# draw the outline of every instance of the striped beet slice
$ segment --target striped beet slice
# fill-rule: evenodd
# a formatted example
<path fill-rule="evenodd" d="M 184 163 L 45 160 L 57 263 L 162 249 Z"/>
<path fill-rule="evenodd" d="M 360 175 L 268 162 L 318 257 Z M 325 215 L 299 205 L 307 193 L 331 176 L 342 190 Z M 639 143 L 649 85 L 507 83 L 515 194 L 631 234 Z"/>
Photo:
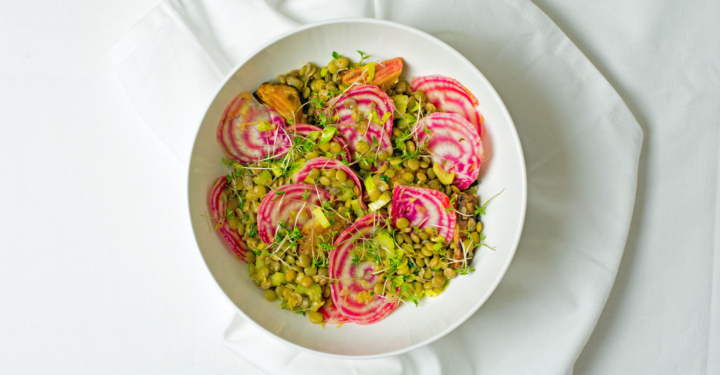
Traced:
<path fill-rule="evenodd" d="M 437 75 L 429 76 L 413 77 L 411 83 L 411 89 L 414 91 L 422 90 L 426 95 L 429 101 L 436 107 L 441 109 L 446 112 L 451 112 L 459 114 L 475 126 L 478 134 L 482 137 L 482 127 L 484 120 L 482 115 L 476 108 L 479 104 L 477 98 L 465 87 L 453 78 Z"/>
<path fill-rule="evenodd" d="M 361 140 L 371 146 L 371 150 L 375 152 L 382 151 L 386 151 L 390 156 L 392 153 L 392 146 L 390 138 L 390 133 L 386 133 L 384 129 L 379 125 L 370 121 L 365 129 L 358 128 L 358 124 L 353 123 L 342 123 L 336 125 L 339 133 L 347 142 L 348 147 L 350 150 L 350 156 L 353 161 L 356 159 L 356 146 Z"/>
<path fill-rule="evenodd" d="M 375 141 L 377 146 L 374 151 L 384 150 L 391 154 L 392 150 L 390 135 L 392 131 L 395 106 L 391 98 L 377 86 L 361 85 L 350 89 L 331 100 L 331 109 L 326 111 L 330 119 L 338 124 L 337 127 L 340 135 L 346 140 L 351 152 L 351 160 L 355 160 L 355 149 L 358 142 L 362 141 L 372 146 Z M 357 107 L 357 115 L 353 118 L 353 111 L 345 105 L 348 99 L 354 100 Z M 368 121 L 368 116 L 372 115 L 373 111 L 377 114 L 372 118 L 378 122 Z M 358 124 L 362 119 L 366 119 L 361 124 L 367 124 L 367 126 Z M 382 121 L 383 117 L 387 120 Z"/>
<path fill-rule="evenodd" d="M 468 188 L 478 177 L 484 153 L 481 139 L 474 126 L 463 117 L 454 113 L 435 112 L 420 120 L 415 126 L 413 132 L 417 138 L 418 144 L 425 145 L 431 156 L 433 162 L 440 163 L 446 171 L 457 173 L 452 184 L 463 190 Z"/>
<path fill-rule="evenodd" d="M 406 218 L 409 222 L 409 227 L 430 228 L 436 230 L 437 235 L 442 237 L 448 242 L 452 240 L 454 235 L 457 218 L 447 195 L 432 189 L 406 186 L 395 186 L 393 193 L 393 197 L 390 212 L 391 222 L 394 226 L 399 218 Z"/>
<path fill-rule="evenodd" d="M 310 132 L 315 131 L 322 133 L 323 129 L 313 125 L 300 123 L 298 124 L 289 126 L 287 130 L 291 138 L 297 136 L 305 137 L 309 136 Z M 340 144 L 342 148 L 341 149 L 346 152 L 342 155 L 342 159 L 350 162 L 350 150 L 344 138 L 336 135 L 331 139 L 331 142 L 336 142 Z"/>
<path fill-rule="evenodd" d="M 336 324 L 345 323 L 349 322 L 340 312 L 334 304 L 329 306 L 326 304 L 317 311 L 322 314 L 323 318 L 323 322 L 327 324 Z"/>
<path fill-rule="evenodd" d="M 252 163 L 263 159 L 281 156 L 291 147 L 291 141 L 286 132 L 284 119 L 272 109 L 259 103 L 251 94 L 243 92 L 236 96 L 226 108 L 217 129 L 217 140 L 228 157 L 241 163 Z M 257 127 L 264 123 L 272 125 L 275 129 L 261 132 Z"/>
<path fill-rule="evenodd" d="M 314 185 L 302 184 L 289 184 L 268 193 L 261 202 L 257 215 L 257 223 L 258 233 L 262 241 L 266 244 L 270 244 L 274 241 L 276 232 L 280 224 L 284 223 L 288 229 L 294 226 L 302 227 L 308 220 L 312 218 L 312 210 L 320 206 L 323 202 L 331 200 L 331 195 L 325 190 Z"/>
<path fill-rule="evenodd" d="M 229 185 L 226 177 L 221 177 L 216 182 L 210 192 L 209 201 L 209 205 L 211 216 L 216 223 L 222 222 L 221 226 L 216 228 L 228 246 L 241 260 L 245 261 L 245 255 L 247 251 L 247 245 L 235 229 L 232 229 L 228 221 L 222 218 L 226 216 L 227 199 L 226 190 Z"/>
<path fill-rule="evenodd" d="M 308 161 L 297 173 L 292 176 L 294 183 L 303 183 L 313 169 L 324 170 L 341 170 L 345 172 L 347 177 L 352 180 L 356 188 L 353 188 L 355 197 L 362 197 L 362 185 L 359 178 L 352 169 L 344 164 L 340 161 L 323 157 L 318 157 Z M 365 203 L 360 199 L 360 204 L 364 210 L 366 208 Z"/>
<path fill-rule="evenodd" d="M 379 87 L 370 85 L 363 85 L 351 88 L 330 101 L 332 105 L 331 110 L 329 114 L 333 119 L 337 118 L 337 123 L 341 123 L 348 124 L 357 122 L 358 118 L 353 118 L 353 111 L 344 104 L 347 99 L 352 99 L 356 102 L 358 115 L 365 118 L 374 111 L 376 111 L 379 122 L 388 112 L 389 114 L 386 121 L 382 122 L 382 126 L 387 134 L 392 133 L 393 121 L 393 117 L 395 108 L 393 100 Z"/>
<path fill-rule="evenodd" d="M 390 301 L 382 296 L 374 295 L 369 303 L 362 303 L 358 301 L 358 294 L 362 292 L 372 292 L 377 281 L 377 276 L 372 273 L 374 264 L 372 261 L 362 261 L 353 267 L 352 252 L 358 242 L 365 238 L 371 238 L 375 231 L 379 226 L 379 222 L 386 219 L 381 215 L 376 213 L 362 217 L 338 237 L 334 245 L 335 249 L 331 251 L 329 262 L 329 273 L 331 278 L 338 281 L 331 283 L 331 288 L 333 303 L 344 317 L 354 323 L 365 325 L 375 323 L 387 317 L 397 306 L 397 301 Z"/>

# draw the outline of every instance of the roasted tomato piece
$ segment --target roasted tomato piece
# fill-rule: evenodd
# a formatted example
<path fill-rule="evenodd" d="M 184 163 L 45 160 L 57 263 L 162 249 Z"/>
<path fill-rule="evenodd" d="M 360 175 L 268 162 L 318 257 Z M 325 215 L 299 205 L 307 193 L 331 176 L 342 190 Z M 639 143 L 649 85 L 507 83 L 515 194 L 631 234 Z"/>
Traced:
<path fill-rule="evenodd" d="M 389 90 L 397 81 L 402 72 L 403 66 L 403 59 L 399 57 L 376 64 L 374 75 L 371 80 L 367 83 L 369 72 L 365 65 L 359 67 L 341 72 L 339 77 L 342 82 L 348 86 L 356 82 L 363 84 L 375 85 L 379 87 L 384 91 Z"/>

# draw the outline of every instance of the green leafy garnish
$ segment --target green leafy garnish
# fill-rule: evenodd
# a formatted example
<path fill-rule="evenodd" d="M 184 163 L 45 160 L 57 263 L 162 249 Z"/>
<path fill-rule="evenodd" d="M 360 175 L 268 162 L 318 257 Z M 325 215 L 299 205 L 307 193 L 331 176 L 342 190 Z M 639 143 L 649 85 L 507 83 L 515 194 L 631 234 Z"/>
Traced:
<path fill-rule="evenodd" d="M 337 128 L 335 127 L 326 127 L 323 131 L 318 142 L 318 145 L 322 145 L 327 143 L 331 141 L 331 140 L 337 132 Z"/>
<path fill-rule="evenodd" d="M 419 108 L 419 103 L 420 102 L 416 101 L 414 106 L 413 107 L 410 111 L 411 112 L 418 112 L 420 107 Z"/>
<path fill-rule="evenodd" d="M 360 55 L 361 61 L 360 59 L 359 64 L 361 64 L 367 59 L 371 56 L 369 55 L 367 55 L 362 52 L 363 51 L 358 50 L 357 51 Z"/>
<path fill-rule="evenodd" d="M 494 196 L 489 199 L 481 206 L 475 206 L 474 214 L 480 216 L 485 215 L 485 210 L 488 204 L 492 200 L 503 192 L 504 192 L 504 188 L 502 191 L 498 193 Z"/>

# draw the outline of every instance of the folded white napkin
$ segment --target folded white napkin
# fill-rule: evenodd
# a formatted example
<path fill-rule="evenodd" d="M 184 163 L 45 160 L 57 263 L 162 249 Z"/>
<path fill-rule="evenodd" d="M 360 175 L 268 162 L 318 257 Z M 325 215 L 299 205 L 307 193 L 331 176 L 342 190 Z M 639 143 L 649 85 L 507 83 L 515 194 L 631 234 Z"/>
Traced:
<path fill-rule="evenodd" d="M 558 27 L 528 0 L 444 1 L 419 0 L 353 1 L 169 0 L 151 12 L 108 52 L 129 95 L 148 125 L 183 162 L 188 162 L 194 134 L 205 109 L 222 78 L 245 56 L 266 40 L 301 23 L 341 17 L 375 17 L 402 23 L 431 33 L 458 49 L 484 73 L 504 100 L 516 124 L 524 149 L 528 174 L 529 194 L 527 216 L 522 241 L 506 276 L 488 302 L 463 325 L 435 343 L 401 356 L 371 361 L 345 361 L 323 358 L 301 352 L 268 337 L 238 315 L 225 332 L 226 345 L 254 366 L 273 374 L 440 374 L 490 373 L 495 374 L 568 374 L 592 332 L 611 289 L 624 248 L 634 203 L 638 162 L 642 136 L 641 129 L 617 93 Z"/>

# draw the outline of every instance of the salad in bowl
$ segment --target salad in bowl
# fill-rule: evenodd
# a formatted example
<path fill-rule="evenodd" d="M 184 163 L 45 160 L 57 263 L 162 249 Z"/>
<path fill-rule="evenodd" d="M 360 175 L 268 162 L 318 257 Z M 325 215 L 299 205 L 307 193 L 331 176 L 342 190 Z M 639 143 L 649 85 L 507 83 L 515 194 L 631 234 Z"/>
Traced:
<path fill-rule="evenodd" d="M 238 92 L 225 109 L 217 126 L 216 140 L 223 151 L 226 174 L 218 177 L 208 194 L 208 212 L 214 228 L 239 261 L 247 262 L 247 275 L 267 301 L 290 313 L 303 314 L 313 324 L 372 324 L 381 321 L 403 304 L 420 305 L 425 297 L 437 297 L 453 284 L 451 280 L 473 272 L 473 258 L 486 243 L 481 218 L 491 198 L 482 203 L 477 193 L 481 166 L 485 159 L 482 138 L 484 121 L 474 94 L 451 76 L 431 75 L 404 78 L 402 57 L 377 62 L 361 51 L 356 62 L 334 52 L 328 65 L 322 67 L 309 63 L 262 84 L 253 92 Z"/>

